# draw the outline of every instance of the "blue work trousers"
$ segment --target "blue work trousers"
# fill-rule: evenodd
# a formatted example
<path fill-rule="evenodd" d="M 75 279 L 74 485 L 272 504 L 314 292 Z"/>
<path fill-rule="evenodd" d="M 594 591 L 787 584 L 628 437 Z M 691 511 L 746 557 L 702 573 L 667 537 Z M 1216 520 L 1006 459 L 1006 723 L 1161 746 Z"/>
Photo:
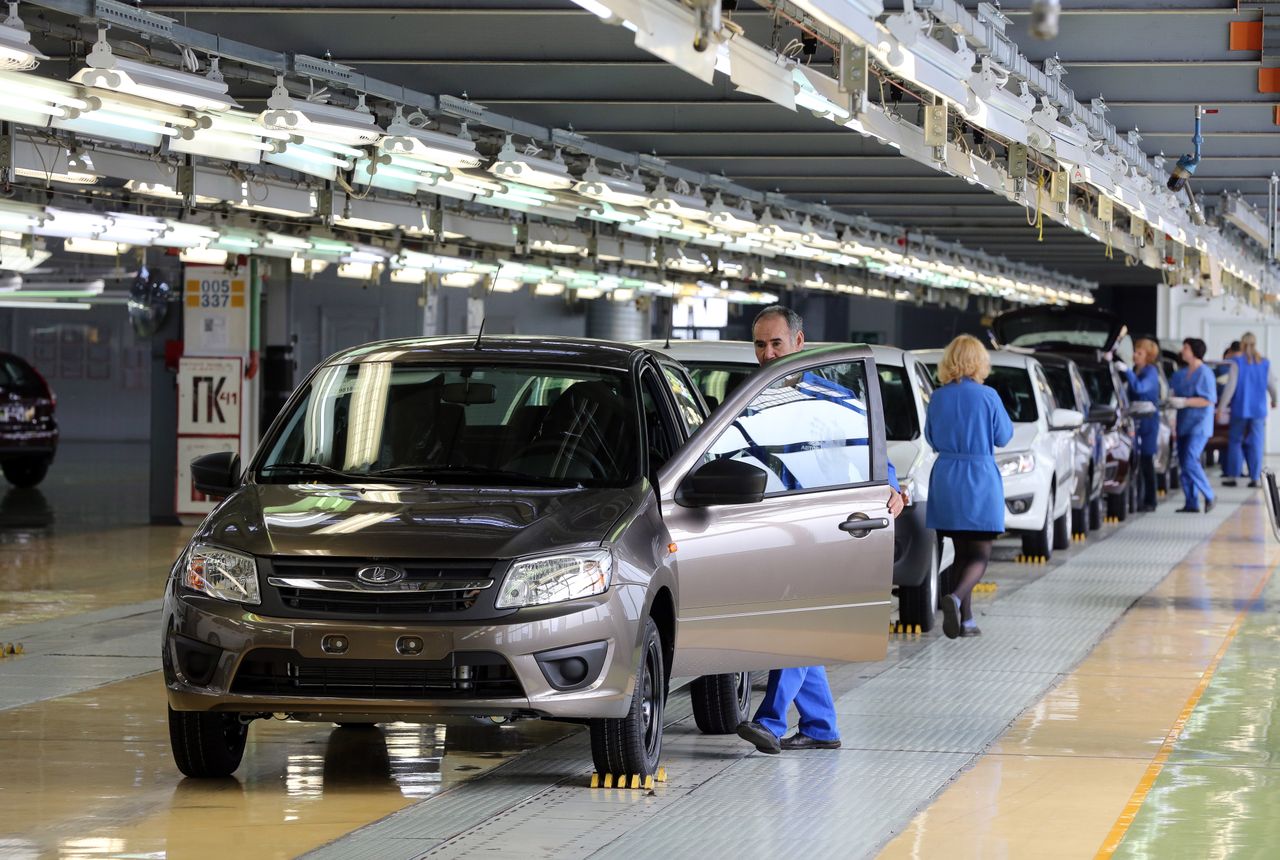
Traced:
<path fill-rule="evenodd" d="M 1235 478 L 1241 475 L 1242 458 L 1247 467 L 1250 479 L 1256 482 L 1260 480 L 1261 465 L 1264 445 L 1265 418 L 1239 418 L 1233 415 L 1230 419 L 1229 434 L 1229 441 L 1224 465 L 1226 478 Z"/>
<path fill-rule="evenodd" d="M 1203 433 L 1180 435 L 1177 440 L 1181 482 L 1187 507 L 1200 508 L 1200 494 L 1209 502 L 1215 498 L 1202 464 L 1202 455 L 1209 436 Z"/>
<path fill-rule="evenodd" d="M 810 738 L 821 741 L 833 741 L 839 738 L 834 704 L 824 667 L 818 666 L 775 670 L 770 671 L 765 696 L 753 718 L 780 739 L 785 735 L 789 708 L 793 701 L 799 714 L 799 731 Z"/>

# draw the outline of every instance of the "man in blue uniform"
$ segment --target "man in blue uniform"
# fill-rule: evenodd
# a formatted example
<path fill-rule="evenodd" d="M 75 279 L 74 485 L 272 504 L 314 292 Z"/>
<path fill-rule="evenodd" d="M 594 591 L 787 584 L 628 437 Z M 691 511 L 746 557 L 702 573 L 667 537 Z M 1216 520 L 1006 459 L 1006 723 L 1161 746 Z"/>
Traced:
<path fill-rule="evenodd" d="M 1217 401 L 1217 389 L 1213 373 L 1203 362 L 1207 347 L 1202 339 L 1188 338 L 1182 344 L 1181 357 L 1186 366 L 1176 372 L 1170 382 L 1172 394 L 1168 402 L 1177 409 L 1177 442 L 1181 479 L 1186 504 L 1178 512 L 1200 512 L 1199 497 L 1203 494 L 1206 514 L 1215 506 L 1215 497 L 1201 463 L 1201 456 L 1208 440 L 1213 434 L 1215 405 Z"/>
<path fill-rule="evenodd" d="M 752 721 L 739 724 L 737 733 L 763 753 L 776 754 L 782 750 L 835 749 L 841 745 L 832 695 L 824 667 L 817 666 L 774 670 L 770 672 L 765 696 Z M 757 359 L 762 366 L 804 348 L 804 339 L 801 316 L 790 309 L 775 305 L 760 311 L 753 324 L 753 337 Z M 889 512 L 896 518 L 909 500 L 900 491 L 893 465 L 888 463 L 888 478 L 891 488 L 888 501 Z M 800 718 L 797 733 L 785 738 L 788 710 L 794 702 Z M 801 376 L 798 385 L 817 384 L 829 387 L 834 384 L 826 380 L 808 380 Z"/>

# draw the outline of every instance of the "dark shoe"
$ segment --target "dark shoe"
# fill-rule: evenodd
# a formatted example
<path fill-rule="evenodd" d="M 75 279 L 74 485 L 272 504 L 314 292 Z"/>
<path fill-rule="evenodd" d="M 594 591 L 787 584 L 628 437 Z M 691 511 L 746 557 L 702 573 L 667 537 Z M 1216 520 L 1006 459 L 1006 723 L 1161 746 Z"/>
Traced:
<path fill-rule="evenodd" d="M 1151 513 L 1157 511 L 1157 506 L 1153 505 L 1144 505 L 1138 510 L 1142 513 Z"/>
<path fill-rule="evenodd" d="M 1247 486 L 1250 488 L 1258 488 L 1261 486 L 1259 481 L 1255 481 L 1251 480 Z"/>
<path fill-rule="evenodd" d="M 837 739 L 832 741 L 823 741 L 812 738 L 797 731 L 797 733 L 781 740 L 781 748 L 788 751 L 793 750 L 837 749 L 841 748 L 841 741 Z"/>
<path fill-rule="evenodd" d="M 1212 499 L 1207 499 L 1205 503 L 1204 512 L 1207 514 L 1212 511 L 1216 504 L 1216 500 Z"/>
<path fill-rule="evenodd" d="M 960 607 L 958 599 L 952 594 L 946 594 L 942 601 L 943 623 L 943 631 L 947 638 L 954 639 L 959 637 L 961 624 L 960 615 Z"/>
<path fill-rule="evenodd" d="M 975 625 L 963 626 L 962 624 L 961 634 L 961 638 L 982 636 L 980 628 Z"/>
<path fill-rule="evenodd" d="M 753 744 L 758 751 L 767 754 L 779 754 L 782 748 L 778 738 L 772 732 L 756 721 L 739 723 L 736 731 L 739 737 Z"/>
<path fill-rule="evenodd" d="M 1236 479 L 1232 478 L 1222 480 L 1222 486 L 1227 487 L 1237 487 L 1238 483 Z"/>
<path fill-rule="evenodd" d="M 1177 509 L 1176 512 L 1181 513 L 1199 513 L 1200 509 L 1196 507 L 1184 506 L 1184 507 Z"/>

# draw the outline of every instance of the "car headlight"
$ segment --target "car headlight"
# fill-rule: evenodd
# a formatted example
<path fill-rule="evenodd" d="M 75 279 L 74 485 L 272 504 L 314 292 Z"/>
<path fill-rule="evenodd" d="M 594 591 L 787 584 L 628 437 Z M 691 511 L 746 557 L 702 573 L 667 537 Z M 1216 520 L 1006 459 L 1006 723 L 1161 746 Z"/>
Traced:
<path fill-rule="evenodd" d="M 1034 455 L 1028 452 L 1008 455 L 997 458 L 997 464 L 1001 477 L 1005 478 L 1020 474 L 1031 473 L 1035 468 L 1035 460 Z"/>
<path fill-rule="evenodd" d="M 507 575 L 496 603 L 498 610 L 556 603 L 605 593 L 610 584 L 612 568 L 612 553 L 608 550 L 595 550 L 525 559 L 515 562 Z"/>
<path fill-rule="evenodd" d="M 253 557 L 222 548 L 196 543 L 188 551 L 182 573 L 182 583 L 185 588 L 219 599 L 246 604 L 259 604 L 260 600 L 256 563 Z"/>

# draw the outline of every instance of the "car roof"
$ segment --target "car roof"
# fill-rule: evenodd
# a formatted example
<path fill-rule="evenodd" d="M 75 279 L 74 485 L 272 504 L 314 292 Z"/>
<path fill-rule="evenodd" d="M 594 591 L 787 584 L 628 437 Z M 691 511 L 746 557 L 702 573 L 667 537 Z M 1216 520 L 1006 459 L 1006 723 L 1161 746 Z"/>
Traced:
<path fill-rule="evenodd" d="M 543 363 L 566 364 L 624 370 L 631 368 L 637 354 L 643 352 L 642 348 L 628 344 L 595 339 L 551 336 L 507 335 L 484 335 L 479 338 L 469 335 L 391 339 L 364 344 L 337 352 L 326 360 L 325 364 L 335 364 L 386 361 L 425 362 L 443 360 L 471 363 L 498 360 L 504 363 Z"/>
<path fill-rule="evenodd" d="M 681 362 L 697 361 L 757 365 L 753 342 L 737 341 L 668 340 L 654 340 L 638 341 L 637 345 L 663 355 L 667 355 Z M 903 366 L 905 351 L 896 347 L 877 345 L 868 345 L 877 365 Z M 811 347 L 846 345 L 835 342 L 812 341 L 805 344 Z"/>

